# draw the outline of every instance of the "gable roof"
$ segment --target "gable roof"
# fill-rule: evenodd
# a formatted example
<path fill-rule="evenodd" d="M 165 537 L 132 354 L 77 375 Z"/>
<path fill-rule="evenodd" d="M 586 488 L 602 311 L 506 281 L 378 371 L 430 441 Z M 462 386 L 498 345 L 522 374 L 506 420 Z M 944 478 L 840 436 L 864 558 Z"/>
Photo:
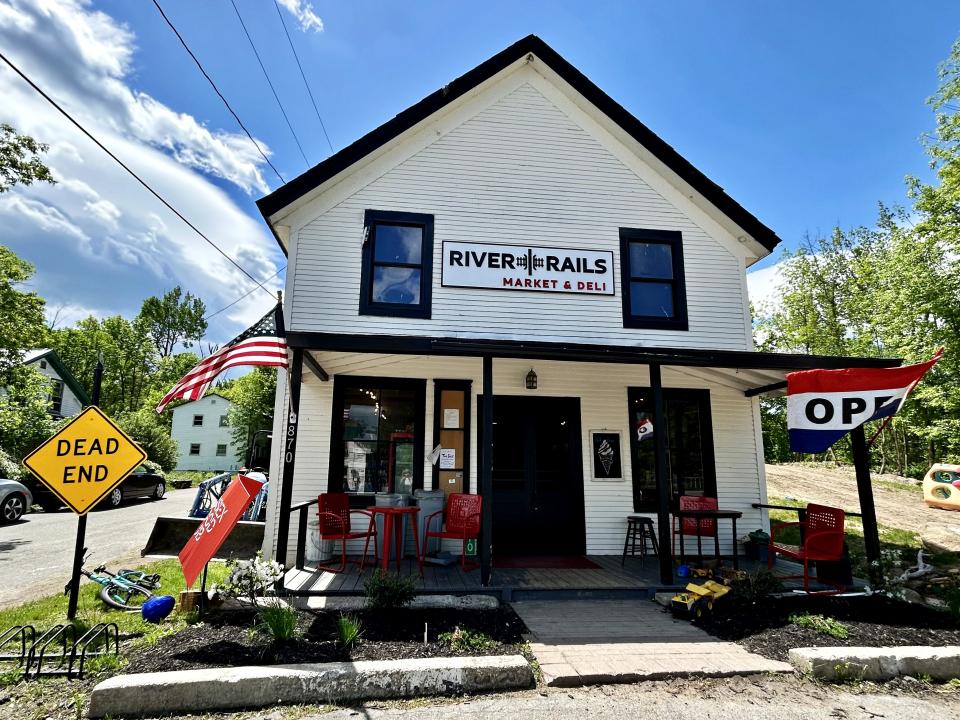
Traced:
<path fill-rule="evenodd" d="M 86 391 L 60 359 L 55 350 L 50 348 L 40 348 L 27 351 L 24 356 L 23 365 L 31 364 L 45 358 L 62 380 L 70 389 L 84 407 L 91 404 L 91 400 Z"/>
<path fill-rule="evenodd" d="M 782 241 L 775 233 L 690 163 L 674 149 L 602 90 L 536 35 L 528 35 L 399 114 L 382 125 L 257 201 L 257 206 L 269 225 L 269 218 L 325 182 L 470 91 L 527 54 L 532 53 L 658 159 L 770 252 Z M 286 254 L 286 249 L 277 237 L 281 250 Z"/>

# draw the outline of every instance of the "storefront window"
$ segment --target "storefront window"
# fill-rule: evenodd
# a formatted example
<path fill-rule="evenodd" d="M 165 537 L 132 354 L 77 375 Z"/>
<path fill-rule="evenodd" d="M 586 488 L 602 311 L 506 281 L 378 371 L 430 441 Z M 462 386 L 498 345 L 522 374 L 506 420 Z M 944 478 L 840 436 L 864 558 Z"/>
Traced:
<path fill-rule="evenodd" d="M 336 490 L 336 484 L 345 492 L 359 494 L 394 493 L 409 494 L 422 485 L 423 459 L 423 381 L 362 379 L 342 377 L 335 388 L 335 400 L 338 416 L 342 420 L 335 429 L 334 446 L 331 455 L 331 489 Z"/>
<path fill-rule="evenodd" d="M 664 407 L 667 430 L 667 469 L 671 484 L 671 508 L 676 505 L 678 497 L 682 495 L 716 496 L 716 486 L 709 393 L 705 390 L 664 389 Z M 634 504 L 635 511 L 657 511 L 658 495 L 655 475 L 654 434 L 658 429 L 653 426 L 652 390 L 643 388 L 631 388 L 628 395 L 630 423 Z"/>

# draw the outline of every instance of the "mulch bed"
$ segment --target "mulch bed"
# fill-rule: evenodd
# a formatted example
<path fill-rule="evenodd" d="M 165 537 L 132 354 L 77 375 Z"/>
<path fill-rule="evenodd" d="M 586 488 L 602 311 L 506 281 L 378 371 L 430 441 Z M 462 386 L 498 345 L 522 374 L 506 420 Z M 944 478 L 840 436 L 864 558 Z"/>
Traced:
<path fill-rule="evenodd" d="M 363 627 L 361 640 L 350 648 L 343 648 L 338 641 L 336 623 L 340 613 L 331 612 L 301 613 L 298 638 L 275 643 L 270 636 L 253 630 L 254 618 L 250 612 L 211 612 L 204 622 L 162 639 L 134 655 L 122 672 L 129 673 L 181 670 L 209 667 L 420 658 L 448 656 L 472 656 L 517 654 L 526 627 L 510 607 L 502 607 L 495 610 L 363 610 L 351 614 L 359 619 Z M 497 644 L 489 649 L 457 651 L 437 639 L 439 634 L 452 631 L 457 627 L 487 634 Z M 424 644 L 425 628 L 428 640 Z"/>
<path fill-rule="evenodd" d="M 732 597 L 719 601 L 712 615 L 699 623 L 706 631 L 718 638 L 737 642 L 751 651 L 772 659 L 786 661 L 790 648 L 819 646 L 870 647 L 916 645 L 942 646 L 947 645 L 960 645 L 960 623 L 948 613 L 927 607 L 896 601 L 880 596 L 846 598 L 797 596 L 781 598 L 771 598 L 755 603 Z M 836 638 L 811 628 L 794 625 L 788 618 L 794 613 L 821 615 L 838 620 L 849 630 L 847 639 Z"/>

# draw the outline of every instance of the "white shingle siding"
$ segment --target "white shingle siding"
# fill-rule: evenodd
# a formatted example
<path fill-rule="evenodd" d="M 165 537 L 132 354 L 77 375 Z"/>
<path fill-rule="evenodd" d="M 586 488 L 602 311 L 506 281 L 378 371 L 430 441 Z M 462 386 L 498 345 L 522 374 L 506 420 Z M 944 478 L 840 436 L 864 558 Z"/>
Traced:
<path fill-rule="evenodd" d="M 216 471 L 221 472 L 238 469 L 242 461 L 241 455 L 243 450 L 235 447 L 232 438 L 232 429 L 228 426 L 220 426 L 220 416 L 227 416 L 231 405 L 230 401 L 220 396 L 212 395 L 179 406 L 173 409 L 171 436 L 177 441 L 179 448 L 179 459 L 175 470 Z M 190 455 L 190 444 L 200 444 L 200 455 Z M 217 446 L 222 444 L 227 446 L 225 457 L 216 455 Z M 194 415 L 203 415 L 203 425 L 198 427 L 193 425 Z"/>

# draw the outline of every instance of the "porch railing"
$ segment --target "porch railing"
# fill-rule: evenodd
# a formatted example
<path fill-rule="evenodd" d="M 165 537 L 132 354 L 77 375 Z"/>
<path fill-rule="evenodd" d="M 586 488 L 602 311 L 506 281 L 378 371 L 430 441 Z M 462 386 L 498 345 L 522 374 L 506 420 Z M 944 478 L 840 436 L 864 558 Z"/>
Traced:
<path fill-rule="evenodd" d="M 298 513 L 296 553 L 295 558 L 295 567 L 299 570 L 304 569 L 305 563 L 306 538 L 308 526 L 308 515 L 310 507 L 318 505 L 319 498 L 314 499 L 291 507 L 289 513 L 292 516 L 295 512 Z"/>

